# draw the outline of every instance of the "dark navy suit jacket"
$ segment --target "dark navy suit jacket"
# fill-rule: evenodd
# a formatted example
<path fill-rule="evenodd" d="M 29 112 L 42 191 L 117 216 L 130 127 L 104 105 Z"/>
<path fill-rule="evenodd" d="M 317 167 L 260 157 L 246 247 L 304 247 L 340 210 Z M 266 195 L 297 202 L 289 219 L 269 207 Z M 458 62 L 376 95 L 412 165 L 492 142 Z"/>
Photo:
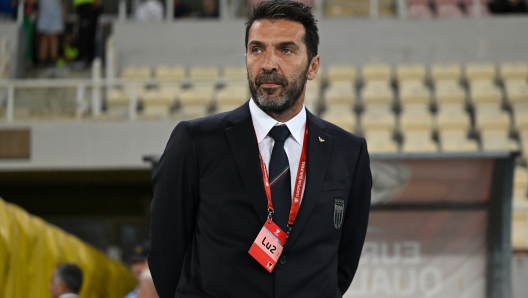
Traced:
<path fill-rule="evenodd" d="M 260 166 L 258 146 L 247 101 L 244 105 L 230 112 L 179 123 L 172 133 L 153 178 L 154 197 L 151 206 L 151 250 L 148 261 L 160 298 L 185 297 L 285 297 L 341 297 L 351 283 L 356 271 L 367 229 L 372 181 L 366 144 L 365 140 L 350 133 L 307 112 L 308 148 L 306 185 L 299 213 L 275 270 L 271 274 L 247 253 L 267 217 L 267 203 Z"/>

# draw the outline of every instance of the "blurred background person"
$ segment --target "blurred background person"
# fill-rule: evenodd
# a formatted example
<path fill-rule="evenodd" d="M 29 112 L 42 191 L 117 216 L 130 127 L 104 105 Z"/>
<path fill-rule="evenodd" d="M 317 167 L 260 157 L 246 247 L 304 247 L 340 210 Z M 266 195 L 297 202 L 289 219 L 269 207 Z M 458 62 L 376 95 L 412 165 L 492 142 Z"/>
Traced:
<path fill-rule="evenodd" d="M 174 0 L 174 15 L 173 13 L 174 18 L 182 18 L 189 17 L 191 14 L 191 9 L 184 3 L 180 0 Z"/>
<path fill-rule="evenodd" d="M 217 18 L 219 17 L 219 13 L 217 0 L 202 0 L 202 9 L 200 15 L 201 18 Z"/>
<path fill-rule="evenodd" d="M 157 298 L 159 297 L 155 288 L 154 284 L 150 270 L 149 271 L 148 269 L 143 271 L 140 275 L 139 280 L 139 289 L 137 293 L 137 297 L 140 298 Z"/>
<path fill-rule="evenodd" d="M 146 241 L 135 247 L 134 254 L 131 258 L 131 270 L 134 276 L 138 282 L 138 286 L 133 290 L 124 297 L 126 298 L 138 298 L 139 285 L 140 279 L 142 272 L 149 269 L 147 261 L 147 258 L 150 251 L 150 242 Z"/>
<path fill-rule="evenodd" d="M 162 3 L 158 0 L 143 0 L 139 5 L 136 10 L 135 14 L 135 18 L 137 21 L 148 22 L 161 22 L 164 16 Z"/>
<path fill-rule="evenodd" d="M 89 67 L 95 56 L 95 41 L 98 21 L 103 9 L 101 0 L 73 0 L 73 1 L 78 18 L 79 25 L 78 40 L 79 55 L 78 60 L 84 62 L 84 67 Z"/>
<path fill-rule="evenodd" d="M 38 52 L 39 64 L 42 66 L 53 65 L 56 61 L 58 56 L 59 42 L 59 37 L 64 31 L 65 21 L 65 17 L 67 14 L 66 5 L 60 0 L 39 0 L 38 4 L 37 33 L 40 35 L 39 40 Z"/>
<path fill-rule="evenodd" d="M 78 298 L 80 290 L 82 286 L 83 280 L 83 275 L 82 271 L 79 266 L 73 263 L 64 263 L 57 266 L 53 274 L 51 282 L 49 286 L 49 290 L 52 298 Z"/>

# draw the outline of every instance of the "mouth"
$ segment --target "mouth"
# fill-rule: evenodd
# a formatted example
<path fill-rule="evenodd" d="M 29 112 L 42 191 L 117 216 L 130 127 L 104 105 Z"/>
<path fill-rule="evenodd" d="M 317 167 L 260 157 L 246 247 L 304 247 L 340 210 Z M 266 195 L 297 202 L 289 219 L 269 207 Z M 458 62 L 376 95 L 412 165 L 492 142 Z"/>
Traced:
<path fill-rule="evenodd" d="M 264 83 L 260 84 L 260 87 L 267 88 L 275 88 L 283 85 L 279 84 L 281 83 L 276 83 L 271 82 L 267 83 Z"/>

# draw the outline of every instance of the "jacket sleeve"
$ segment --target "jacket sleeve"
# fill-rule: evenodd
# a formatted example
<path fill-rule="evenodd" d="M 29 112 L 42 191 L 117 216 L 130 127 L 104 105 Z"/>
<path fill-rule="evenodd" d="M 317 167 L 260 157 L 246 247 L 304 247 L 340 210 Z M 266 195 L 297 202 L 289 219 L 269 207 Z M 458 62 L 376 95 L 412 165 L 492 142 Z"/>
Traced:
<path fill-rule="evenodd" d="M 159 297 L 164 298 L 173 298 L 179 281 L 184 257 L 191 243 L 194 233 L 196 216 L 198 205 L 198 168 L 196 151 L 191 128 L 188 122 L 182 121 L 176 126 L 171 135 L 152 180 L 154 194 L 150 209 L 151 215 L 151 250 L 148 258 L 148 262 Z"/>
<path fill-rule="evenodd" d="M 343 224 L 340 245 L 338 251 L 338 285 L 341 295 L 345 293 L 351 284 L 357 268 L 367 230 L 370 207 L 372 180 L 370 168 L 370 162 L 365 139 L 362 137 L 359 155 L 353 178 L 350 197 L 349 197 Z"/>

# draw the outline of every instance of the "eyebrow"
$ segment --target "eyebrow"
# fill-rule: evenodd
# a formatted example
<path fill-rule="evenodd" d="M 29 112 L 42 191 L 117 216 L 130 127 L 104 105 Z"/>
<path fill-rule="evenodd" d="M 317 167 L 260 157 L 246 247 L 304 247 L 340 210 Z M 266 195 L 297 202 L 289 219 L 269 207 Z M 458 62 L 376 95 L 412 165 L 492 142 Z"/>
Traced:
<path fill-rule="evenodd" d="M 295 42 L 291 41 L 284 41 L 286 42 L 281 42 L 276 45 L 276 47 L 280 48 L 293 47 L 296 49 L 298 49 L 300 48 Z M 265 44 L 262 42 L 257 40 L 253 40 L 249 42 L 248 46 L 254 46 L 265 47 Z"/>

